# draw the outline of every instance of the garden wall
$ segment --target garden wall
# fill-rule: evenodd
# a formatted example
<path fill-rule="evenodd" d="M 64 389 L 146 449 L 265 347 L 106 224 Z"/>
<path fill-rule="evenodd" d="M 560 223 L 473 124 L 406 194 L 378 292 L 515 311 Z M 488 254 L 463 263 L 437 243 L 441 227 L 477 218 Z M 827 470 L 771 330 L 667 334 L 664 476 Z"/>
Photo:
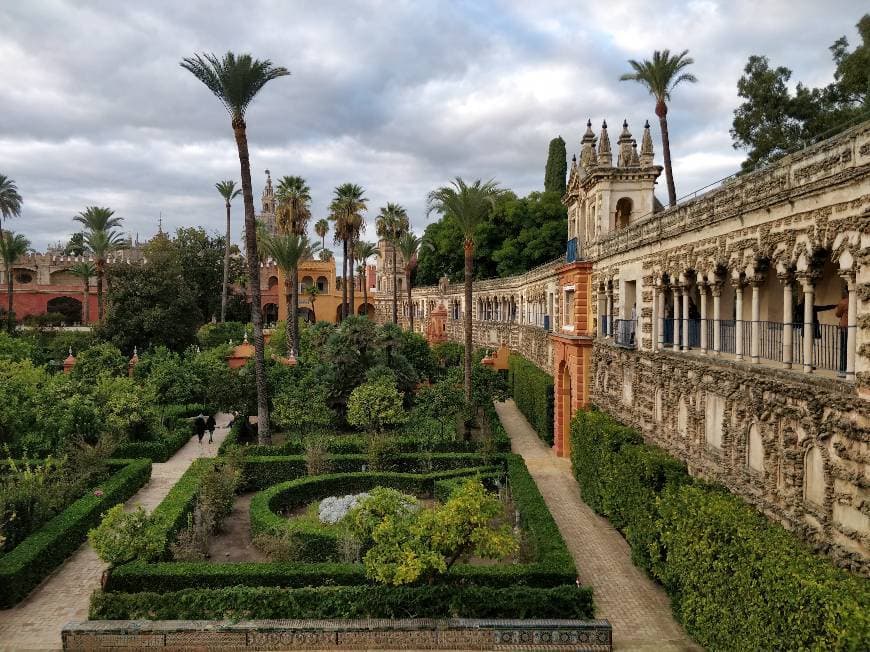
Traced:
<path fill-rule="evenodd" d="M 870 649 L 870 586 L 864 579 L 834 567 L 830 560 L 817 555 L 782 526 L 773 524 L 738 497 L 717 486 L 690 477 L 682 464 L 660 449 L 646 445 L 638 433 L 599 411 L 579 412 L 572 423 L 572 464 L 585 502 L 612 521 L 631 545 L 633 561 L 662 584 L 672 600 L 673 613 L 693 638 L 709 649 L 733 649 L 738 641 L 756 649 Z"/>

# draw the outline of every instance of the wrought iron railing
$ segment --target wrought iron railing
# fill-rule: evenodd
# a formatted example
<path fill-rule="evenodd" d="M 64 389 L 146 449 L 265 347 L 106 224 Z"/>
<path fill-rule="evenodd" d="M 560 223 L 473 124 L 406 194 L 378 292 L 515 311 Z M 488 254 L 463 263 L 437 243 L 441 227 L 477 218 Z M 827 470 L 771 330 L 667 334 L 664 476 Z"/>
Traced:
<path fill-rule="evenodd" d="M 736 351 L 736 335 L 735 320 L 719 320 L 720 338 L 720 352 L 725 353 L 734 354 Z"/>
<path fill-rule="evenodd" d="M 758 334 L 759 338 L 758 349 L 759 358 L 779 362 L 783 362 L 783 322 L 758 321 Z"/>
<path fill-rule="evenodd" d="M 663 344 L 666 346 L 672 346 L 674 341 L 674 318 L 663 318 L 662 323 Z"/>
<path fill-rule="evenodd" d="M 615 344 L 628 348 L 636 348 L 636 330 L 637 320 L 627 319 L 616 319 L 614 323 L 615 329 Z"/>

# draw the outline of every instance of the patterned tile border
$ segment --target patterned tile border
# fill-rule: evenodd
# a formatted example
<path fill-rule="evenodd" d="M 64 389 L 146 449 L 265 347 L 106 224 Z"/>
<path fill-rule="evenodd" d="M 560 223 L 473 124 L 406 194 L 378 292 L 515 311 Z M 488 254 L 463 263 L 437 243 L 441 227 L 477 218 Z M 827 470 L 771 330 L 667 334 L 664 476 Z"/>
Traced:
<path fill-rule="evenodd" d="M 62 630 L 63 649 L 80 650 L 133 648 L 170 648 L 174 650 L 231 649 L 269 650 L 294 649 L 319 650 L 383 649 L 482 650 L 572 650 L 594 652 L 609 652 L 612 648 L 612 627 L 607 620 L 570 620 L 373 619 L 369 620 L 303 620 L 219 621 L 90 621 L 69 623 Z"/>

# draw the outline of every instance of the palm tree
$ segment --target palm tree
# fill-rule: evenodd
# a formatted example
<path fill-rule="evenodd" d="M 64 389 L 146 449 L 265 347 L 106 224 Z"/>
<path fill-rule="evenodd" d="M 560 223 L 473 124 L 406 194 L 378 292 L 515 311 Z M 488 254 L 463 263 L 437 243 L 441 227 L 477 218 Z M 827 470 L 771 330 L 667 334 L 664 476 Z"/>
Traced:
<path fill-rule="evenodd" d="M 84 240 L 85 247 L 94 258 L 97 282 L 98 321 L 102 323 L 105 312 L 105 306 L 103 288 L 103 284 L 105 277 L 107 259 L 110 254 L 124 248 L 126 242 L 121 234 L 115 230 L 123 222 L 123 218 L 114 215 L 114 211 L 106 207 L 90 206 L 73 218 L 85 226 Z"/>
<path fill-rule="evenodd" d="M 364 218 L 361 214 L 355 213 L 349 221 L 349 226 L 351 238 L 348 245 L 349 265 L 348 269 L 350 280 L 348 291 L 349 291 L 349 314 L 355 314 L 355 293 L 356 283 L 354 280 L 354 264 L 356 261 L 356 251 L 360 238 L 361 233 L 365 228 Z"/>
<path fill-rule="evenodd" d="M 87 325 L 90 319 L 89 302 L 89 285 L 90 279 L 96 275 L 96 267 L 92 261 L 82 260 L 68 269 L 70 273 L 82 280 L 83 286 L 83 312 L 82 321 L 83 325 Z"/>
<path fill-rule="evenodd" d="M 389 203 L 382 208 L 376 222 L 377 235 L 390 243 L 392 248 L 393 299 L 392 319 L 394 324 L 398 323 L 397 295 L 396 251 L 398 238 L 409 229 L 409 219 L 407 213 L 403 207 L 396 203 Z"/>
<path fill-rule="evenodd" d="M 464 260 L 465 264 L 464 283 L 464 338 L 465 342 L 464 365 L 464 382 L 466 403 L 471 404 L 472 338 L 472 299 L 474 236 L 478 225 L 486 221 L 495 205 L 496 199 L 504 192 L 494 180 L 483 182 L 479 179 L 469 186 L 462 178 L 458 177 L 452 181 L 450 186 L 444 186 L 429 192 L 427 214 L 434 212 L 453 218 L 460 227 L 464 237 Z"/>
<path fill-rule="evenodd" d="M 324 251 L 325 249 L 325 238 L 329 230 L 329 224 L 328 220 L 322 218 L 315 223 L 314 229 L 317 236 L 321 238 L 321 246 Z"/>
<path fill-rule="evenodd" d="M 692 73 L 680 72 L 695 62 L 688 55 L 688 49 L 676 55 L 671 55 L 669 50 L 655 50 L 651 60 L 640 62 L 633 60 L 627 61 L 635 72 L 621 74 L 620 81 L 632 80 L 642 83 L 656 100 L 655 112 L 660 121 L 665 169 L 670 206 L 676 205 L 676 195 L 672 169 L 667 118 L 668 108 L 666 102 L 670 100 L 670 94 L 676 86 L 682 82 L 696 83 L 697 79 Z"/>
<path fill-rule="evenodd" d="M 3 261 L 6 268 L 7 278 L 7 328 L 9 333 L 13 333 L 15 329 L 15 316 L 13 308 L 13 289 L 14 277 L 13 268 L 20 258 L 24 256 L 30 249 L 30 243 L 24 235 L 8 231 L 0 235 L 0 257 Z"/>
<path fill-rule="evenodd" d="M 4 175 L 0 174 L 0 237 L 2 237 L 2 223 L 4 219 L 20 216 L 21 210 L 22 198 L 14 181 Z"/>
<path fill-rule="evenodd" d="M 311 201 L 310 188 L 302 177 L 296 176 L 284 176 L 279 180 L 276 192 L 276 198 L 278 202 L 278 207 L 276 211 L 276 220 L 279 232 L 292 233 L 299 235 L 305 234 L 308 222 L 311 218 L 310 205 Z"/>
<path fill-rule="evenodd" d="M 365 316 L 368 316 L 367 305 L 368 307 L 366 268 L 367 262 L 369 258 L 380 255 L 376 244 L 362 241 L 357 241 L 355 248 L 355 257 L 360 263 L 357 272 L 361 274 L 364 304 L 363 304 Z"/>
<path fill-rule="evenodd" d="M 304 289 L 304 293 L 308 296 L 310 301 L 312 314 L 314 315 L 316 321 L 315 303 L 316 297 L 320 295 L 320 291 L 316 285 L 310 285 Z"/>
<path fill-rule="evenodd" d="M 432 249 L 432 245 L 409 231 L 401 236 L 396 244 L 403 258 L 407 292 L 410 331 L 414 332 L 414 313 L 411 303 L 411 275 L 413 270 L 417 264 L 417 259 L 419 252 L 422 247 Z"/>
<path fill-rule="evenodd" d="M 229 282 L 229 266 L 231 239 L 231 201 L 241 193 L 241 189 L 236 189 L 234 180 L 225 180 L 215 184 L 216 188 L 225 201 L 226 215 L 226 226 L 225 245 L 223 269 L 223 279 L 221 303 L 221 323 L 225 322 Z"/>
<path fill-rule="evenodd" d="M 296 354 L 299 349 L 298 307 L 299 301 L 298 268 L 299 264 L 312 258 L 320 249 L 319 243 L 309 241 L 308 236 L 290 233 L 289 234 L 263 235 L 263 249 L 276 263 L 290 281 L 291 295 L 291 303 L 287 321 L 287 340 L 288 352 Z"/>
<path fill-rule="evenodd" d="M 198 79 L 218 98 L 230 115 L 240 163 L 242 191 L 245 214 L 245 239 L 255 352 L 255 370 L 258 410 L 258 439 L 260 444 L 269 444 L 271 440 L 269 417 L 268 390 L 265 368 L 265 353 L 262 323 L 261 299 L 255 216 L 245 116 L 246 110 L 261 89 L 270 81 L 290 74 L 285 68 L 273 66 L 270 60 L 254 60 L 249 53 L 237 56 L 228 51 L 222 59 L 212 54 L 195 55 L 184 59 L 180 64 Z"/>
<path fill-rule="evenodd" d="M 334 257 L 333 252 L 328 249 L 321 249 L 319 256 L 320 260 L 325 262 L 332 261 Z"/>
<path fill-rule="evenodd" d="M 348 313 L 348 276 L 353 274 L 353 268 L 348 265 L 351 244 L 362 226 L 362 217 L 361 212 L 367 209 L 367 199 L 361 186 L 351 183 L 345 183 L 335 188 L 333 200 L 330 205 L 331 218 L 335 223 L 334 231 L 336 242 L 341 242 L 343 250 L 342 279 L 342 318 L 346 317 Z"/>

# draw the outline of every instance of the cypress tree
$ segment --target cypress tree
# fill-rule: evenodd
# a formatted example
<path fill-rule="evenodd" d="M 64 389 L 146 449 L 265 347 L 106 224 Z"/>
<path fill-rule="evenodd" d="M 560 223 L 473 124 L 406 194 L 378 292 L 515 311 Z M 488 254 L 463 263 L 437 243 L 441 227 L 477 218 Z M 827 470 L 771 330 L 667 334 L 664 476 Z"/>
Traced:
<path fill-rule="evenodd" d="M 567 160 L 566 145 L 564 140 L 559 136 L 550 141 L 547 161 L 545 171 L 544 189 L 547 191 L 557 192 L 562 196 L 566 190 Z"/>

